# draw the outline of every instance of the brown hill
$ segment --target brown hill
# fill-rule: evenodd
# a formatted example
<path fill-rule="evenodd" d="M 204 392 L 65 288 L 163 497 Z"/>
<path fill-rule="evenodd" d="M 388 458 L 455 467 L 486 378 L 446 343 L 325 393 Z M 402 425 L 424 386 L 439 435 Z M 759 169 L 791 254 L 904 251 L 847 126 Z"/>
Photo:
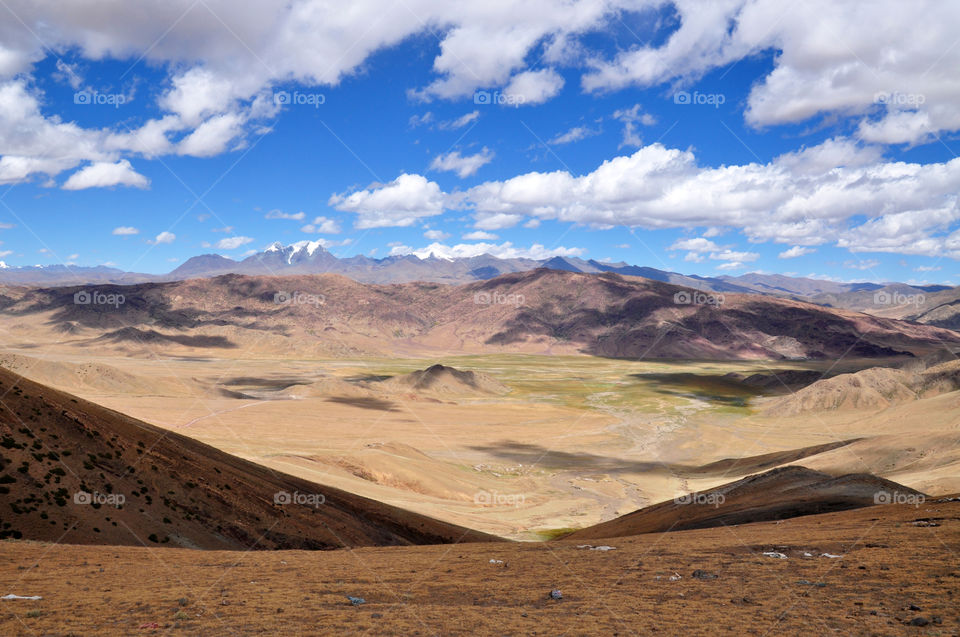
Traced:
<path fill-rule="evenodd" d="M 440 364 L 436 364 L 426 369 L 391 378 L 377 385 L 388 392 L 405 391 L 453 396 L 470 396 L 497 395 L 506 393 L 510 390 L 487 374 L 470 370 L 464 371 Z"/>
<path fill-rule="evenodd" d="M 917 356 L 948 347 L 960 347 L 960 334 L 949 330 L 768 296 L 733 294 L 711 297 L 668 283 L 613 274 L 588 274 L 541 269 L 459 286 L 432 284 L 364 285 L 337 275 L 274 277 L 223 276 L 219 278 L 96 288 L 100 299 L 123 294 L 123 304 L 74 303 L 74 295 L 86 288 L 12 289 L 0 326 L 21 337 L 25 347 L 40 344 L 101 349 L 110 353 L 190 355 L 207 348 L 227 357 L 269 352 L 271 356 L 331 356 L 417 354 L 458 351 L 489 352 L 583 353 L 611 357 L 638 358 L 758 359 Z"/>
<path fill-rule="evenodd" d="M 892 368 L 876 367 L 817 381 L 787 396 L 769 401 L 764 404 L 761 413 L 772 416 L 795 416 L 803 413 L 842 410 L 879 410 L 898 404 L 953 391 L 960 389 L 960 361 L 954 360 L 917 371 L 909 366 L 902 368 Z"/>
<path fill-rule="evenodd" d="M 5 369 L 0 372 L 0 536 L 81 544 L 165 545 L 209 549 L 321 549 L 348 546 L 397 545 L 498 540 L 493 537 L 321 485 L 276 472 L 222 452 L 201 443 L 25 379 Z"/>
<path fill-rule="evenodd" d="M 606 522 L 573 532 L 562 538 L 582 540 L 627 536 L 640 534 L 735 525 L 853 509 L 881 503 L 893 503 L 896 499 L 922 496 L 919 492 L 887 480 L 867 474 L 852 474 L 836 477 L 799 466 L 787 466 L 744 478 L 712 489 L 656 504 Z"/>

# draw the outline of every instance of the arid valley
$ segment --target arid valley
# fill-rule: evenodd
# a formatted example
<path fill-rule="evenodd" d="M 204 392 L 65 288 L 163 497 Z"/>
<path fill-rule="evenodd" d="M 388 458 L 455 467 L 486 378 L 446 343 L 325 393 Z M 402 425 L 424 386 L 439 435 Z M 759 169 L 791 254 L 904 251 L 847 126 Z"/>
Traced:
<path fill-rule="evenodd" d="M 960 3 L 940 0 L 464 0 L 163 0 L 0 0 L 0 637 L 179 636 L 823 635 L 960 637 Z"/>

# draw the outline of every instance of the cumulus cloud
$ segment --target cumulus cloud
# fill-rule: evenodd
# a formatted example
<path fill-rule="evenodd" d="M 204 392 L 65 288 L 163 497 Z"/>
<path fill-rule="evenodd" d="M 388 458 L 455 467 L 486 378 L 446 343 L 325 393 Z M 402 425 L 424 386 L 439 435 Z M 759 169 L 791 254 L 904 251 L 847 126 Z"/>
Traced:
<path fill-rule="evenodd" d="M 435 157 L 431 164 L 431 169 L 441 171 L 446 171 L 455 172 L 460 178 L 464 178 L 473 175 L 484 165 L 490 162 L 494 157 L 494 153 L 485 147 L 480 152 L 470 155 L 461 155 L 459 151 L 453 151 Z"/>
<path fill-rule="evenodd" d="M 507 96 L 512 104 L 525 105 L 533 105 L 543 103 L 558 94 L 564 85 L 564 78 L 553 69 L 544 69 L 537 71 L 525 71 L 513 76 L 503 92 Z"/>
<path fill-rule="evenodd" d="M 338 234 L 341 230 L 337 221 L 323 216 L 318 216 L 311 223 L 301 227 L 301 231 L 307 233 L 334 234 Z"/>
<path fill-rule="evenodd" d="M 69 190 L 80 190 L 89 188 L 115 186 L 120 185 L 141 188 L 147 188 L 150 182 L 146 177 L 136 172 L 128 160 L 122 160 L 116 163 L 100 162 L 91 164 L 72 174 L 64 184 L 62 189 Z"/>
<path fill-rule="evenodd" d="M 915 143 L 929 140 L 940 132 L 960 129 L 960 85 L 955 80 L 955 70 L 960 64 L 960 47 L 955 47 L 955 33 L 960 25 L 960 5 L 929 0 L 905 3 L 894 0 L 882 0 L 866 4 L 822 0 L 786 5 L 779 0 L 735 0 L 712 3 L 673 2 L 681 25 L 661 45 L 644 45 L 621 51 L 612 59 L 596 61 L 582 82 L 587 91 L 607 91 L 632 86 L 653 86 L 668 82 L 689 82 L 714 69 L 765 51 L 776 51 L 772 71 L 752 88 L 747 103 L 746 120 L 755 127 L 800 122 L 826 112 L 860 117 L 859 135 L 863 140 L 884 143 Z"/>
<path fill-rule="evenodd" d="M 351 212 L 357 215 L 355 226 L 360 229 L 412 225 L 422 218 L 438 215 L 443 212 L 445 196 L 437 184 L 420 175 L 404 173 L 388 184 L 375 184 L 366 189 L 347 194 L 333 194 L 327 204 L 341 211 Z"/>
<path fill-rule="evenodd" d="M 553 69 L 528 70 L 528 55 L 545 42 L 551 51 L 542 59 L 557 59 L 559 45 L 601 25 L 633 0 L 532 0 L 521 6 L 484 3 L 466 6 L 421 0 L 411 5 L 362 0 L 345 12 L 321 0 L 252 0 L 239 11 L 231 0 L 173 0 L 161 3 L 58 4 L 31 0 L 9 0 L 4 6 L 13 19 L 0 21 L 0 183 L 16 183 L 37 174 L 53 176 L 87 162 L 114 162 L 137 155 L 151 157 L 172 154 L 207 157 L 243 147 L 249 134 L 264 129 L 263 121 L 273 117 L 283 108 L 272 98 L 278 84 L 293 82 L 308 86 L 334 86 L 363 67 L 370 56 L 422 32 L 439 33 L 439 52 L 433 61 L 433 80 L 414 94 L 426 100 L 460 98 L 480 87 L 508 88 L 534 104 L 550 98 L 563 85 L 563 78 Z M 85 128 L 41 113 L 30 90 L 35 65 L 53 51 L 69 51 L 81 61 L 114 59 L 142 61 L 167 74 L 153 105 L 159 112 L 155 118 L 105 129 Z M 59 60 L 55 76 L 76 89 L 84 84 L 79 65 Z M 475 111 L 450 123 L 451 127 L 467 125 L 479 115 Z M 138 81 L 135 73 L 126 79 L 128 94 Z"/>
<path fill-rule="evenodd" d="M 533 0 L 523 3 L 447 3 L 418 0 L 411 6 L 361 0 L 347 13 L 321 0 L 256 0 L 237 11 L 232 0 L 173 0 L 161 3 L 59 3 L 7 0 L 8 13 L 18 16 L 0 24 L 0 183 L 18 183 L 38 175 L 55 176 L 83 165 L 173 154 L 206 157 L 241 148 L 281 110 L 272 95 L 278 84 L 294 82 L 309 86 L 334 86 L 357 72 L 372 55 L 422 32 L 438 33 L 439 44 L 427 85 L 412 92 L 422 99 L 460 99 L 482 87 L 520 96 L 531 105 L 558 95 L 565 79 L 556 69 L 589 59 L 582 87 L 595 93 L 633 86 L 686 85 L 714 69 L 761 53 L 775 52 L 769 73 L 753 85 L 746 103 L 745 120 L 758 128 L 800 122 L 822 115 L 854 118 L 855 135 L 876 144 L 922 143 L 960 128 L 960 83 L 954 81 L 960 58 L 954 35 L 960 27 L 960 4 L 931 0 L 850 3 L 819 0 L 784 5 L 780 0 L 733 0 L 704 4 L 682 1 L 650 3 L 627 0 Z M 82 60 L 139 59 L 166 74 L 155 97 L 156 118 L 107 128 L 87 128 L 40 111 L 44 99 L 31 75 L 51 51 L 68 51 Z M 604 28 L 616 15 L 670 4 L 680 26 L 665 22 L 647 44 L 628 46 L 605 58 L 602 51 L 585 54 L 584 35 Z M 624 147 L 641 145 L 640 128 L 652 121 L 638 110 L 624 126 Z M 77 65 L 59 62 L 56 74 L 73 87 L 83 86 Z M 450 123 L 463 126 L 477 116 L 476 110 Z M 530 60 L 551 66 L 531 70 Z"/>
<path fill-rule="evenodd" d="M 176 235 L 168 231 L 163 231 L 156 236 L 154 240 L 147 242 L 155 245 L 164 244 L 168 244 L 173 243 L 176 238 Z"/>
<path fill-rule="evenodd" d="M 463 235 L 463 239 L 472 241 L 493 240 L 497 239 L 499 237 L 495 234 L 483 231 L 477 230 Z"/>
<path fill-rule="evenodd" d="M 428 239 L 436 241 L 441 241 L 451 236 L 447 233 L 437 229 L 431 229 L 433 230 L 428 230 L 423 233 L 423 236 Z"/>
<path fill-rule="evenodd" d="M 606 227 L 619 225 L 652 228 L 726 227 L 742 229 L 751 241 L 810 246 L 831 242 L 854 251 L 883 251 L 960 257 L 960 231 L 949 232 L 950 225 L 960 219 L 960 159 L 928 164 L 883 161 L 878 153 L 844 140 L 830 140 L 823 145 L 787 155 L 769 162 L 701 168 L 692 151 L 667 148 L 659 143 L 643 147 L 630 155 L 610 158 L 589 174 L 576 176 L 564 171 L 526 173 L 506 180 L 482 183 L 468 190 L 459 204 L 473 209 L 477 228 L 491 230 L 510 227 L 530 217 Z M 822 160 L 825 155 L 847 157 L 837 165 Z"/>
<path fill-rule="evenodd" d="M 462 243 L 451 246 L 439 243 L 433 243 L 424 248 L 414 249 L 404 245 L 392 246 L 391 255 L 412 254 L 422 259 L 428 258 L 431 254 L 439 258 L 448 259 L 473 257 L 488 254 L 500 258 L 524 258 L 541 260 L 557 256 L 579 256 L 585 253 L 585 249 L 563 247 L 547 248 L 540 244 L 534 244 L 527 248 L 514 246 L 511 241 L 500 244 L 482 243 Z"/>
<path fill-rule="evenodd" d="M 789 249 L 778 254 L 778 258 L 783 259 L 788 259 L 797 258 L 817 251 L 813 248 L 801 246 L 794 246 Z"/>
<path fill-rule="evenodd" d="M 226 250 L 232 250 L 253 242 L 254 238 L 243 236 L 233 236 L 235 237 L 230 237 L 219 240 L 215 245 L 216 248 Z"/>

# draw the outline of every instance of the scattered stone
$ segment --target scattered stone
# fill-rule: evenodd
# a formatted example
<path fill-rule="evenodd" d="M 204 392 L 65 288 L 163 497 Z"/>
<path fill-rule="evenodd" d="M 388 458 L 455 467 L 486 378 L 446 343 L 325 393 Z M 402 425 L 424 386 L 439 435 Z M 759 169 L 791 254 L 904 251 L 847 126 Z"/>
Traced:
<path fill-rule="evenodd" d="M 769 557 L 779 559 L 788 559 L 787 555 L 779 552 L 773 551 L 763 552 L 763 555 Z"/>
<path fill-rule="evenodd" d="M 603 552 L 612 550 L 616 550 L 616 547 L 609 546 L 605 545 L 595 546 L 590 545 L 579 545 L 575 548 L 581 549 L 585 549 L 599 551 Z"/>
<path fill-rule="evenodd" d="M 489 562 L 490 564 L 499 565 L 504 565 L 504 560 L 490 559 Z"/>
<path fill-rule="evenodd" d="M 372 613 L 371 616 L 371 618 L 378 619 L 382 618 L 382 614 L 378 613 Z"/>
<path fill-rule="evenodd" d="M 561 600 L 563 597 L 561 591 L 558 589 L 554 589 L 550 592 L 549 597 L 554 600 Z"/>
<path fill-rule="evenodd" d="M 827 553 L 822 553 L 821 556 L 824 557 L 831 559 L 838 559 L 843 557 L 843 555 L 838 555 Z"/>
<path fill-rule="evenodd" d="M 921 611 L 922 609 L 918 606 L 914 604 L 910 604 L 907 609 L 907 610 L 914 611 Z"/>
<path fill-rule="evenodd" d="M 918 616 L 907 622 L 906 623 L 907 625 L 912 626 L 922 627 L 926 626 L 930 624 L 930 620 L 929 620 L 922 616 Z"/>
<path fill-rule="evenodd" d="M 356 606 L 361 605 L 366 603 L 365 599 L 361 597 L 356 597 L 347 595 L 347 598 L 352 605 Z"/>
<path fill-rule="evenodd" d="M 718 575 L 710 573 L 700 569 L 696 569 L 692 574 L 693 578 L 704 580 L 708 580 L 717 579 Z"/>

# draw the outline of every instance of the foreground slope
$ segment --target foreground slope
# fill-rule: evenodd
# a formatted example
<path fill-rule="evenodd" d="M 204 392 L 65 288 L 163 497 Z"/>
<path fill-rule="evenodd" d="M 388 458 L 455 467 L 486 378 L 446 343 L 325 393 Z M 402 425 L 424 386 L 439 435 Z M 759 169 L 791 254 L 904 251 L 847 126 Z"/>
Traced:
<path fill-rule="evenodd" d="M 4 542 L 0 576 L 2 594 L 41 595 L 42 601 L 0 601 L 0 633 L 7 635 L 72 634 L 308 635 L 321 634 L 413 635 L 743 635 L 953 635 L 960 631 L 960 607 L 955 603 L 960 579 L 960 502 L 937 501 L 916 506 L 892 505 L 747 525 L 619 538 L 607 542 L 614 550 L 589 550 L 582 541 L 370 548 L 341 551 L 228 552 L 154 551 L 134 547 L 54 546 L 24 542 Z M 353 607 L 345 596 L 362 597 L 366 603 Z M 559 602 L 548 597 L 554 588 L 563 594 Z M 767 556 L 766 552 L 781 553 L 786 559 Z"/>
<path fill-rule="evenodd" d="M 651 533 L 734 525 L 769 520 L 781 520 L 795 517 L 871 506 L 880 501 L 922 496 L 919 492 L 887 480 L 867 474 L 853 474 L 836 477 L 799 466 L 787 466 L 744 478 L 709 490 L 653 505 L 614 519 L 568 534 L 563 538 L 580 540 L 617 537 Z"/>
<path fill-rule="evenodd" d="M 335 489 L 286 475 L 224 453 L 209 446 L 33 382 L 0 367 L 0 536 L 81 544 L 151 544 L 210 549 L 317 549 L 353 546 L 423 544 L 498 539 Z"/>
<path fill-rule="evenodd" d="M 642 278 L 540 269 L 500 276 L 484 282 L 456 286 L 421 283 L 397 285 L 364 285 L 337 275 L 270 277 L 227 276 L 170 283 L 88 288 L 10 289 L 0 326 L 10 334 L 10 347 L 70 347 L 116 354 L 196 355 L 202 351 L 224 357 L 267 355 L 271 356 L 434 355 L 439 352 L 489 353 L 512 352 L 567 354 L 580 353 L 619 358 L 743 359 L 816 359 L 918 355 L 960 344 L 960 334 L 949 330 L 751 293 L 709 297 L 688 288 Z M 75 303 L 75 294 L 101 299 L 122 294 L 123 304 Z"/>

